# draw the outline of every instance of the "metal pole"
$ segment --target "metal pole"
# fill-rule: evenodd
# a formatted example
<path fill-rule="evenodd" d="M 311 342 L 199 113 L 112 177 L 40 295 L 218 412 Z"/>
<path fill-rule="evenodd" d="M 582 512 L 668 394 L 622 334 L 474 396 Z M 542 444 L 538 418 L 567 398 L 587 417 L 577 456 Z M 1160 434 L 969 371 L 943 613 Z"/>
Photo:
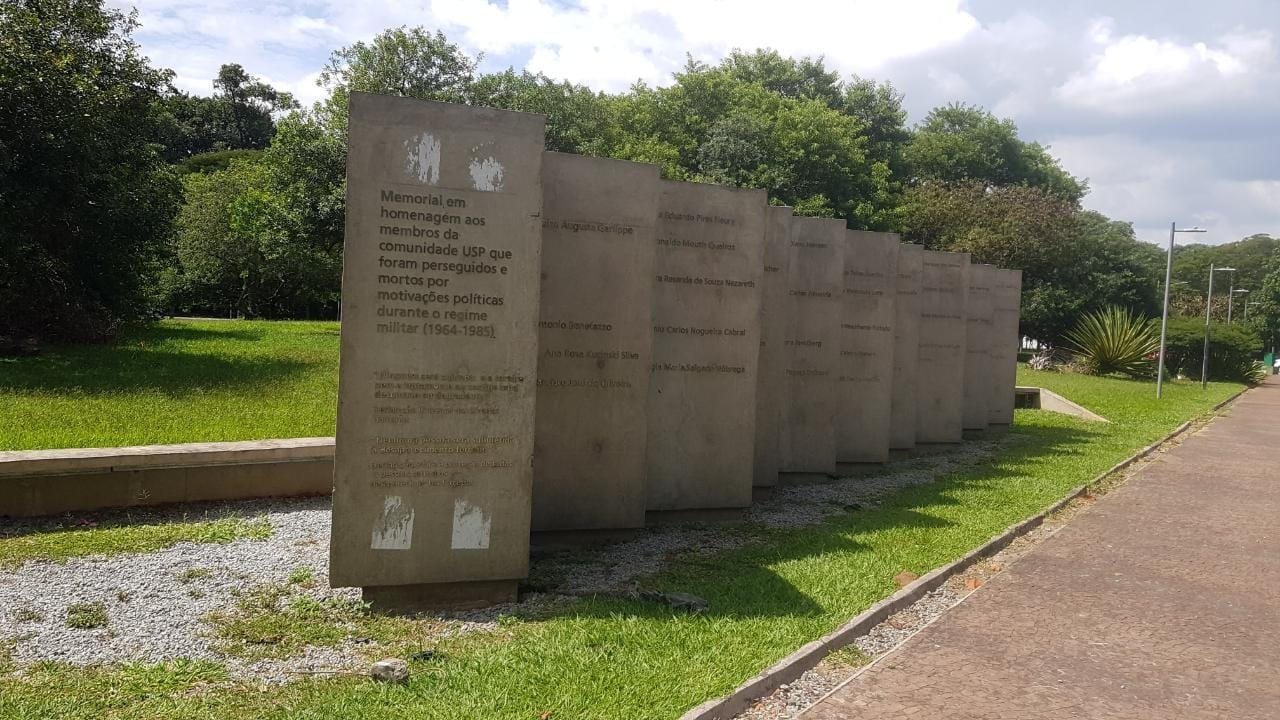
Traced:
<path fill-rule="evenodd" d="M 1170 295 L 1172 258 L 1176 228 L 1176 222 L 1172 222 L 1170 230 L 1166 269 L 1159 353 L 1157 383 L 1157 398 L 1162 398 L 1162 385 L 1165 367 L 1166 342 Z"/>
<path fill-rule="evenodd" d="M 1228 324 L 1232 324 L 1232 313 L 1234 293 L 1234 273 L 1230 274 L 1229 289 L 1228 319 Z"/>
<path fill-rule="evenodd" d="M 1207 374 L 1209 357 L 1210 325 L 1214 265 L 1211 264 L 1209 275 L 1209 280 L 1206 304 L 1206 315 L 1204 337 L 1203 357 L 1202 368 L 1202 380 L 1201 385 L 1204 390 L 1207 386 Z"/>

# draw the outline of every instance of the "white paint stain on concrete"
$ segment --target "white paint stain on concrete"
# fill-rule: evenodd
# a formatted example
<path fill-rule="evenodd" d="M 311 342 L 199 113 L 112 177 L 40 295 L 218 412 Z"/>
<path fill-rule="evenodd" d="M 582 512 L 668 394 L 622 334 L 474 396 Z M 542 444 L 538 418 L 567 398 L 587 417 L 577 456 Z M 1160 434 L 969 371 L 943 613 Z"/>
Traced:
<path fill-rule="evenodd" d="M 373 527 L 371 548 L 377 550 L 407 550 L 411 548 L 415 510 L 405 504 L 400 496 L 384 496 L 384 509 Z"/>
<path fill-rule="evenodd" d="M 491 517 L 479 507 L 464 499 L 456 499 L 453 518 L 451 548 L 456 550 L 485 549 L 489 548 Z"/>
<path fill-rule="evenodd" d="M 427 184 L 434 185 L 438 183 L 439 179 L 441 156 L 441 142 L 428 132 L 412 136 L 403 143 L 406 151 L 406 171 L 410 177 L 416 178 L 420 182 Z"/>
<path fill-rule="evenodd" d="M 506 167 L 492 155 L 484 152 L 485 146 L 491 146 L 491 142 L 482 144 L 471 148 L 471 160 L 469 167 L 473 188 L 480 191 L 495 192 L 501 191 Z"/>

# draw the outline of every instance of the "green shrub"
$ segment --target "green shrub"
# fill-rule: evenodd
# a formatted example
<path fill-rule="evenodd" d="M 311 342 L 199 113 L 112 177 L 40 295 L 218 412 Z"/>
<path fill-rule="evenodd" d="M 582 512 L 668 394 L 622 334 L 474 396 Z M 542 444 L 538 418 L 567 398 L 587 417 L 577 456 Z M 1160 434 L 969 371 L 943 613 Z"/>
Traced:
<path fill-rule="evenodd" d="M 1113 306 L 1083 317 L 1075 329 L 1067 334 L 1067 339 L 1077 356 L 1077 367 L 1085 374 L 1104 375 L 1119 373 L 1134 377 L 1148 376 L 1152 373 L 1155 355 L 1160 347 L 1157 329 L 1151 321 L 1126 309 Z"/>
<path fill-rule="evenodd" d="M 1242 324 L 1224 324 L 1216 322 L 1211 326 L 1209 356 L 1209 380 L 1251 382 L 1257 358 L 1261 356 L 1264 344 L 1255 330 Z M 1201 318 L 1169 318 L 1166 345 L 1166 371 L 1172 374 L 1200 380 L 1203 357 L 1204 323 Z"/>

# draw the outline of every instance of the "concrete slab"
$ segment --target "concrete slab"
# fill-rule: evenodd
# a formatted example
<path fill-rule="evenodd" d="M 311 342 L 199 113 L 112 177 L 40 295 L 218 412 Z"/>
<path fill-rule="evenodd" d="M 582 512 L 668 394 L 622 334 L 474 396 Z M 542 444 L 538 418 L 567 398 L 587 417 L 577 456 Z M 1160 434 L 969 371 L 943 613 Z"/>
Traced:
<path fill-rule="evenodd" d="M 785 338 L 786 360 L 786 386 L 779 449 L 779 469 L 783 472 L 834 473 L 836 460 L 836 420 L 839 408 L 836 392 L 840 355 L 841 279 L 846 228 L 844 220 L 796 217 L 792 221 Z"/>
<path fill-rule="evenodd" d="M 1017 353 L 1020 348 L 1020 334 L 1019 329 L 1021 298 L 1021 270 L 998 268 L 995 272 L 992 300 L 993 310 L 991 364 L 991 395 L 988 403 L 989 423 L 1009 425 L 1013 422 L 1014 399 L 1013 387 L 1016 383 Z"/>
<path fill-rule="evenodd" d="M 747 507 L 751 501 L 753 470 L 766 196 L 765 191 L 666 181 L 661 182 L 656 231 L 653 360 L 648 409 L 648 510 L 661 511 Z"/>
<path fill-rule="evenodd" d="M 917 443 L 957 443 L 962 441 L 965 340 L 965 318 L 966 274 L 970 260 L 968 254 L 925 250 L 922 262 L 920 337 L 917 377 Z"/>
<path fill-rule="evenodd" d="M 634 528 L 644 525 L 648 386 L 651 360 L 654 235 L 658 197 L 658 167 L 651 165 L 549 152 L 543 158 L 542 274 L 532 512 L 535 531 Z"/>
<path fill-rule="evenodd" d="M 900 238 L 897 234 L 862 231 L 846 231 L 840 341 L 841 352 L 838 391 L 840 406 L 837 422 L 837 457 L 841 462 L 882 463 L 889 459 L 895 335 L 898 257 Z"/>
<path fill-rule="evenodd" d="M 917 383 L 920 307 L 920 295 L 923 255 L 923 246 L 904 243 L 899 247 L 895 304 L 894 339 L 894 366 L 891 392 L 890 447 L 894 450 L 909 450 L 914 446 L 916 437 Z"/>
<path fill-rule="evenodd" d="M 963 428 L 968 431 L 981 431 L 986 429 L 989 419 L 989 403 L 993 381 L 993 368 L 990 356 L 993 332 L 992 325 L 993 291 L 995 266 L 981 264 L 972 264 L 968 267 L 965 312 L 966 323 Z"/>
<path fill-rule="evenodd" d="M 477 603 L 493 600 L 496 586 L 509 587 L 528 572 L 541 229 L 543 116 L 353 92 L 350 103 L 346 235 L 342 292 L 343 309 L 330 582 L 335 586 L 365 586 L 372 601 L 466 604 L 466 586 L 475 587 Z"/>
<path fill-rule="evenodd" d="M 763 258 L 764 268 L 762 283 L 761 333 L 756 395 L 757 411 L 756 417 L 753 485 L 758 488 L 775 486 L 778 482 L 780 433 L 782 425 L 786 385 L 786 306 L 788 295 L 788 270 L 790 266 L 790 244 L 792 220 L 792 209 L 787 207 L 771 206 L 766 209 Z"/>

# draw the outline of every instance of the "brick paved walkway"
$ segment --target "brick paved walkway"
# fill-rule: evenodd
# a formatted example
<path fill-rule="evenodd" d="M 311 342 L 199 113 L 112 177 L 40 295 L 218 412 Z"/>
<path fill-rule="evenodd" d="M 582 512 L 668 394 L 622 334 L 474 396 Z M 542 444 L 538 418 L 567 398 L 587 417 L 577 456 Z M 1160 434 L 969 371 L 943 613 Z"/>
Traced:
<path fill-rule="evenodd" d="M 1280 718 L 1280 383 L 1273 382 L 1244 394 L 1228 413 L 1157 459 L 928 628 L 801 717 L 805 720 L 916 718 L 978 719 L 1085 718 L 1093 719 Z"/>

